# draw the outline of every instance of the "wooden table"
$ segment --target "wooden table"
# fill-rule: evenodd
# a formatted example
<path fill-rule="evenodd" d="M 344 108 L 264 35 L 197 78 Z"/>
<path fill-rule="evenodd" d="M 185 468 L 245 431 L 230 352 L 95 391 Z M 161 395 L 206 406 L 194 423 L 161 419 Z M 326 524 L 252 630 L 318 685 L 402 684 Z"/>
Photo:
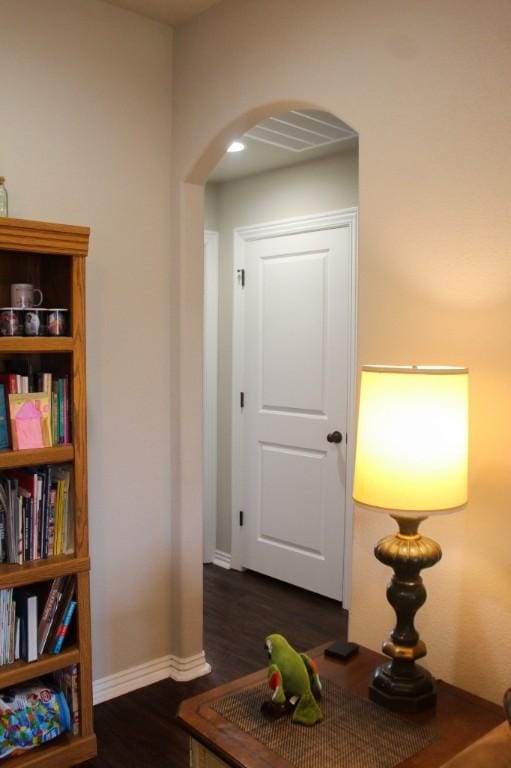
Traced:
<path fill-rule="evenodd" d="M 178 712 L 178 722 L 192 737 L 192 768 L 214 768 L 222 766 L 230 766 L 236 768 L 292 768 L 291 764 L 224 718 L 210 706 L 227 695 L 239 692 L 266 680 L 265 669 L 216 688 L 182 702 Z M 398 768 L 439 768 L 446 761 L 504 720 L 503 708 L 439 680 L 437 684 L 438 698 L 436 709 L 421 713 L 400 716 L 413 722 L 434 727 L 436 738 L 434 742 L 420 752 L 400 763 Z M 372 670 L 384 660 L 383 656 L 363 648 L 346 662 L 325 658 L 323 646 L 308 653 L 316 659 L 322 679 L 328 679 L 362 697 L 367 699 L 368 683 Z"/>

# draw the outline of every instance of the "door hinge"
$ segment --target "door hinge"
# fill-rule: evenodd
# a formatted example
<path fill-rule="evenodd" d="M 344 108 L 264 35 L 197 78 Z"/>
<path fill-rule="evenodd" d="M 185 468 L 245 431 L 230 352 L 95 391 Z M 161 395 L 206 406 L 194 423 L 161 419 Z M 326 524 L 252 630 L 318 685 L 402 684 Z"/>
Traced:
<path fill-rule="evenodd" d="M 239 525 L 242 526 L 244 525 L 244 513 L 241 509 L 239 512 Z"/>
<path fill-rule="evenodd" d="M 245 269 L 238 269 L 237 271 L 238 279 L 242 288 L 246 287 L 245 286 Z"/>
<path fill-rule="evenodd" d="M 244 392 L 240 392 L 240 408 L 244 408 L 245 402 L 245 397 Z"/>

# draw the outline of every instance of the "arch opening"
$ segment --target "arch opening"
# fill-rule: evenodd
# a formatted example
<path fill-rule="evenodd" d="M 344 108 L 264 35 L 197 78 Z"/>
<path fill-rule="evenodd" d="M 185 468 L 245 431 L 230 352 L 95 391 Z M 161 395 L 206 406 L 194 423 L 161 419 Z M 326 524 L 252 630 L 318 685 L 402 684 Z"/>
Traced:
<path fill-rule="evenodd" d="M 216 276 L 212 283 L 208 283 L 209 264 L 205 259 L 206 295 L 204 334 L 205 384 L 205 426 L 214 422 L 217 431 L 211 440 L 204 434 L 205 460 L 210 480 L 205 476 L 205 499 L 209 503 L 214 495 L 216 500 L 214 520 L 204 518 L 204 560 L 224 567 L 243 568 L 245 564 L 237 510 L 246 508 L 240 492 L 240 446 L 237 436 L 240 430 L 238 389 L 245 396 L 250 384 L 240 370 L 240 347 L 248 348 L 240 336 L 238 324 L 244 325 L 243 312 L 236 297 L 238 286 L 233 278 L 242 271 L 233 244 L 240 230 L 266 223 L 270 227 L 297 217 L 312 217 L 311 229 L 327 228 L 322 217 L 349 211 L 356 216 L 358 201 L 358 135 L 350 126 L 329 112 L 315 107 L 287 103 L 269 106 L 252 112 L 241 121 L 234 121 L 214 139 L 194 168 L 193 176 L 201 164 L 212 165 L 214 147 L 221 147 L 222 156 L 209 175 L 205 185 L 204 227 L 210 241 L 215 234 L 218 242 Z M 211 419 L 211 400 L 208 405 L 208 360 L 215 360 L 215 371 L 209 377 L 216 385 L 217 419 Z M 343 572 L 344 591 L 333 589 L 329 595 L 348 602 L 349 580 Z M 245 143 L 246 151 L 227 154 L 225 148 L 234 140 Z M 207 340 L 214 325 L 217 336 L 217 348 L 212 355 Z M 214 290 L 218 292 L 215 312 L 207 302 Z M 344 533 L 351 537 L 350 509 Z M 339 552 L 339 563 L 347 560 L 345 553 Z M 309 589 L 314 589 L 314 576 L 309 583 Z M 349 346 L 354 349 L 354 338 L 350 337 Z M 355 298 L 352 294 L 348 301 L 354 306 Z M 208 459 L 208 448 L 214 447 Z M 210 541 L 213 530 L 215 541 Z"/>
<path fill-rule="evenodd" d="M 183 179 L 185 183 L 205 185 L 215 169 L 222 160 L 229 145 L 235 140 L 244 135 L 256 126 L 268 119 L 275 118 L 293 111 L 302 112 L 319 112 L 332 115 L 337 121 L 335 114 L 326 107 L 310 102 L 290 100 L 284 100 L 258 106 L 237 117 L 220 129 L 203 150 Z M 356 130 L 343 120 L 343 124 L 357 136 Z"/>

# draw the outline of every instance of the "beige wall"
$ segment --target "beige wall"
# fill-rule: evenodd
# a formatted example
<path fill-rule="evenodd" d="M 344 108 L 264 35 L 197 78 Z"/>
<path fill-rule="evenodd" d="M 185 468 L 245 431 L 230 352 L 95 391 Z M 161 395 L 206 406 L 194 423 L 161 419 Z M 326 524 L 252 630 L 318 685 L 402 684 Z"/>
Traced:
<path fill-rule="evenodd" d="M 358 201 L 357 153 L 350 151 L 293 166 L 257 174 L 239 180 L 206 186 L 205 205 L 205 222 L 215 218 L 219 235 L 219 357 L 218 380 L 218 448 L 217 505 L 217 549 L 226 553 L 231 553 L 231 443 L 232 381 L 233 234 L 235 228 L 295 217 L 309 215 L 356 206 Z"/>
<path fill-rule="evenodd" d="M 182 289 L 177 336 L 181 373 L 179 384 L 188 432 L 180 425 L 182 457 L 180 550 L 175 585 L 186 608 L 186 630 L 179 630 L 182 647 L 200 649 L 200 544 L 193 531 L 200 523 L 200 496 L 194 489 L 201 476 L 193 464 L 200 442 L 200 420 L 193 415 L 200 402 L 200 324 L 194 316 L 200 303 L 202 196 L 199 186 L 219 159 L 229 138 L 280 107 L 311 104 L 335 113 L 360 133 L 359 182 L 359 363 L 437 362 L 469 365 L 471 372 L 471 415 L 470 504 L 464 513 L 425 522 L 423 531 L 442 543 L 444 560 L 425 575 L 429 597 L 416 622 L 430 650 L 426 661 L 434 674 L 497 701 L 511 681 L 511 547 L 511 454 L 509 447 L 511 408 L 511 219 L 508 212 L 511 195 L 511 91 L 508 86 L 511 67 L 511 9 L 507 0 L 390 0 L 343 0 L 227 0 L 180 29 L 176 37 L 175 78 L 175 264 Z M 371 555 L 375 541 L 394 527 L 388 517 L 358 510 L 355 519 L 351 636 L 376 649 L 394 621 L 383 595 L 390 572 Z"/>
<path fill-rule="evenodd" d="M 97 0 L 0 0 L 0 43 L 2 70 L 0 81 L 0 172 L 6 176 L 12 216 L 91 226 L 91 247 L 87 265 L 87 337 L 89 464 L 89 500 L 91 533 L 94 675 L 96 679 L 170 653 L 170 485 L 169 480 L 170 448 L 168 413 L 170 366 L 169 296 L 171 72 L 172 30 Z"/>
<path fill-rule="evenodd" d="M 204 206 L 204 229 L 209 230 L 218 231 L 219 225 L 218 198 L 218 184 L 210 184 L 205 185 Z"/>

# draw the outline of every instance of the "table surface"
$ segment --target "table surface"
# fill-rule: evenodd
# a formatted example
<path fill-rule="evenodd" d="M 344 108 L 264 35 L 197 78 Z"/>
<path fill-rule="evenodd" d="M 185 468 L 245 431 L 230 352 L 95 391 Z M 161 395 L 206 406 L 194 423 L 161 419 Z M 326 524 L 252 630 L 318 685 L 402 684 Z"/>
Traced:
<path fill-rule="evenodd" d="M 177 715 L 178 722 L 191 736 L 224 761 L 227 765 L 236 768 L 292 768 L 290 763 L 244 732 L 213 709 L 212 704 L 226 696 L 255 685 L 267 679 L 266 668 L 183 701 Z M 398 768 L 439 768 L 446 761 L 504 720 L 504 713 L 502 707 L 437 679 L 438 698 L 436 708 L 422 713 L 397 715 L 409 721 L 434 727 L 436 735 L 435 741 L 420 752 L 400 763 Z M 321 678 L 328 679 L 368 700 L 368 682 L 374 667 L 388 659 L 361 646 L 358 653 L 346 661 L 337 661 L 324 656 L 324 645 L 309 652 L 318 665 Z"/>

